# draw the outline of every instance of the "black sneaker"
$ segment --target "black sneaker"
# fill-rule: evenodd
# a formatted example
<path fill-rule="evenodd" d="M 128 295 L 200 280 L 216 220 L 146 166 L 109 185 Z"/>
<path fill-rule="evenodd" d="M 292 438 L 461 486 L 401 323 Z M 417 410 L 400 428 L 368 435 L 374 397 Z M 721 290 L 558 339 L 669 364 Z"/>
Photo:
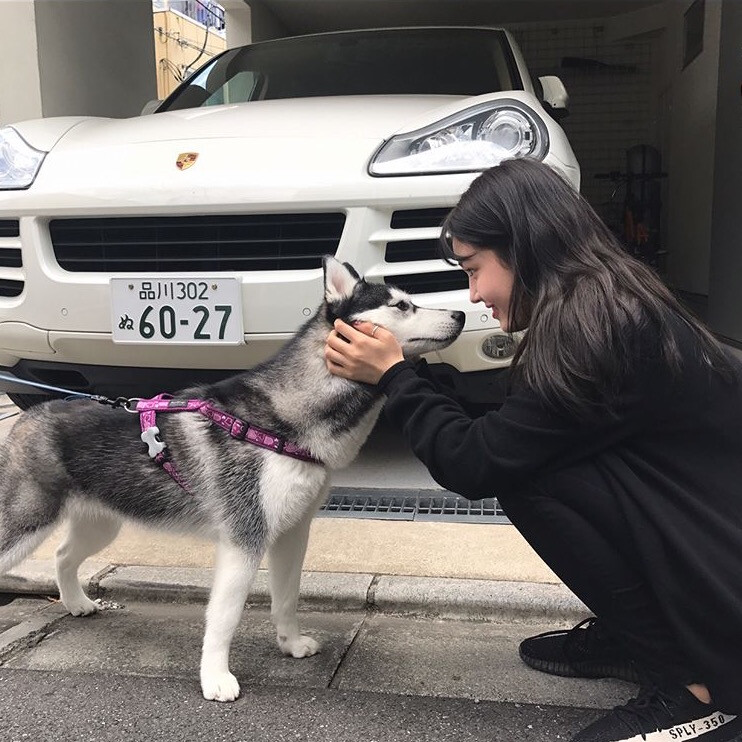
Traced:
<path fill-rule="evenodd" d="M 636 667 L 626 655 L 621 645 L 607 633 L 598 618 L 592 617 L 581 622 L 572 629 L 546 632 L 523 640 L 519 648 L 520 658 L 531 667 L 545 673 L 569 677 L 599 678 L 612 677 L 635 683 L 639 683 L 639 675 Z"/>
<path fill-rule="evenodd" d="M 742 717 L 720 712 L 711 704 L 702 703 L 682 685 L 671 690 L 652 688 L 643 689 L 637 698 L 630 700 L 626 705 L 614 708 L 610 713 L 592 724 L 572 738 L 572 742 L 672 742 L 691 740 L 698 742 L 736 742 L 742 738 Z"/>

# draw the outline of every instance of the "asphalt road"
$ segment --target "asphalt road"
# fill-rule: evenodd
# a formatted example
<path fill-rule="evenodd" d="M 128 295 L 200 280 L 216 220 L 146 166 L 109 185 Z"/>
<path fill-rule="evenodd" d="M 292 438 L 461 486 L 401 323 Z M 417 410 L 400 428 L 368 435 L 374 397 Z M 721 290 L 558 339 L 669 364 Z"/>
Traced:
<path fill-rule="evenodd" d="M 218 704 L 198 698 L 194 682 L 169 678 L 142 677 L 0 669 L 0 737 L 6 742 L 66 740 L 105 742 L 157 740 L 164 742 L 190 740 L 245 742 L 397 742 L 404 739 L 421 742 L 534 742 L 569 739 L 569 734 L 594 717 L 596 713 L 567 708 L 430 697 L 270 686 L 248 687 L 234 704 Z"/>

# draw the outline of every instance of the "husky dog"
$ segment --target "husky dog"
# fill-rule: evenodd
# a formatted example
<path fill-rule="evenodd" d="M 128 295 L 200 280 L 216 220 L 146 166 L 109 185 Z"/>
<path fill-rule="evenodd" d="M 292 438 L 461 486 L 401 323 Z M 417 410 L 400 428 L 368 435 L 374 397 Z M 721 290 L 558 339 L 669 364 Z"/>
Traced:
<path fill-rule="evenodd" d="M 296 613 L 301 572 L 312 517 L 329 492 L 330 471 L 345 467 L 355 458 L 377 419 L 384 399 L 373 387 L 332 376 L 325 366 L 324 345 L 334 319 L 371 321 L 392 331 L 408 356 L 444 348 L 459 336 L 464 324 L 463 312 L 418 308 L 402 290 L 363 281 L 351 266 L 328 256 L 324 261 L 325 297 L 317 312 L 273 358 L 251 370 L 215 384 L 181 390 L 177 397 L 207 399 L 217 408 L 282 437 L 309 453 L 314 460 L 294 458 L 236 439 L 203 416 L 192 412 L 158 413 L 159 433 L 185 487 L 149 457 L 141 439 L 140 418 L 121 410 L 108 410 L 87 400 L 47 402 L 24 413 L 12 429 L 0 457 L 0 573 L 7 571 L 34 550 L 62 518 L 69 521 L 69 532 L 56 553 L 56 571 L 61 600 L 72 616 L 92 615 L 98 608 L 83 592 L 77 573 L 82 562 L 112 542 L 124 519 L 152 527 L 205 536 L 217 542 L 216 570 L 207 609 L 200 672 L 204 698 L 230 702 L 239 696 L 239 684 L 228 668 L 229 649 L 252 581 L 264 554 L 269 553 L 271 612 L 281 652 L 299 658 L 319 652 L 316 640 L 300 634 Z"/>

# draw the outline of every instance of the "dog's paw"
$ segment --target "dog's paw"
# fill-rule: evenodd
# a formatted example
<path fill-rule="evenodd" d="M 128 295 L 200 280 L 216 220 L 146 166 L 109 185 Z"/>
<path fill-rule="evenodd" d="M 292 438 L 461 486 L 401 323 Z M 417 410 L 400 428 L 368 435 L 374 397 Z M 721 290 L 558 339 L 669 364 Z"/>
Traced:
<path fill-rule="evenodd" d="M 290 640 L 286 639 L 278 638 L 278 644 L 283 654 L 298 658 L 310 657 L 318 653 L 322 646 L 315 640 L 308 636 L 302 635 Z"/>
<path fill-rule="evenodd" d="M 65 607 L 71 615 L 76 617 L 92 615 L 100 611 L 100 607 L 98 604 L 84 596 L 81 596 L 77 598 L 62 601 Z"/>
<path fill-rule="evenodd" d="M 229 672 L 203 672 L 201 675 L 201 684 L 203 696 L 207 700 L 212 700 L 222 702 L 230 702 L 235 700 L 239 697 L 240 691 L 240 687 L 238 682 L 234 675 Z"/>

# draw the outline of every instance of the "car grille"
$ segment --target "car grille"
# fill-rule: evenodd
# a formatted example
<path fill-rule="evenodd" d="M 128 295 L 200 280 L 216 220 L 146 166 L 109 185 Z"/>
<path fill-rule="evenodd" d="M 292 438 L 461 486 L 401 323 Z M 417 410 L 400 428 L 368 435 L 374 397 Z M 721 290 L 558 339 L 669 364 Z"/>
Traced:
<path fill-rule="evenodd" d="M 18 248 L 6 248 L 0 247 L 0 268 L 18 268 L 22 267 L 22 261 L 21 250 Z"/>
<path fill-rule="evenodd" d="M 396 211 L 392 214 L 390 225 L 393 229 L 406 228 L 440 227 L 446 217 L 451 209 L 447 208 L 438 208 Z"/>
<path fill-rule="evenodd" d="M 226 215 L 213 216 L 58 219 L 50 221 L 50 232 L 56 258 L 61 268 L 73 272 L 138 273 L 202 271 L 254 271 L 321 268 L 323 255 L 334 254 L 339 243 L 346 217 L 341 213 L 311 213 L 306 214 Z"/>
<path fill-rule="evenodd" d="M 2 219 L 0 223 L 0 298 L 12 298 L 20 295 L 23 290 L 24 282 L 13 277 L 14 271 L 8 271 L 2 274 L 3 268 L 17 269 L 22 267 L 22 256 L 19 237 L 19 220 Z"/>
<path fill-rule="evenodd" d="M 466 289 L 468 285 L 468 277 L 462 270 L 451 271 L 433 272 L 404 275 L 389 275 L 384 278 L 386 284 L 393 285 L 410 294 L 433 293 Z"/>
<path fill-rule="evenodd" d="M 22 281 L 11 280 L 0 278 L 0 297 L 14 297 L 19 296 L 22 292 L 24 284 Z"/>
<path fill-rule="evenodd" d="M 5 237 L 19 237 L 19 220 L 0 220 L 0 238 Z"/>
<path fill-rule="evenodd" d="M 438 238 L 430 239 L 430 229 L 440 228 L 451 208 L 430 208 L 428 209 L 406 210 L 393 212 L 390 222 L 391 229 L 404 229 L 408 230 L 427 229 L 427 234 L 419 239 L 409 239 L 409 233 L 405 234 L 405 239 L 391 239 L 387 242 L 385 250 L 385 262 L 389 264 L 412 263 L 423 261 L 437 261 L 441 260 Z M 386 276 L 385 282 L 396 286 L 411 294 L 429 293 L 459 290 L 468 286 L 468 280 L 460 270 L 433 272 L 429 271 L 429 266 L 420 266 L 422 273 L 403 273 Z"/>
<path fill-rule="evenodd" d="M 426 260 L 435 259 L 439 257 L 438 239 L 420 239 L 389 242 L 386 247 L 385 260 L 389 263 Z M 435 228 L 440 227 L 450 210 L 449 208 L 433 208 L 429 209 L 405 210 L 393 212 L 390 222 L 391 229 L 404 229 Z"/>
<path fill-rule="evenodd" d="M 438 244 L 438 240 L 410 240 L 390 243 L 387 243 L 385 254 L 385 259 L 387 263 L 392 263 L 412 261 L 431 260 L 440 258 Z"/>

